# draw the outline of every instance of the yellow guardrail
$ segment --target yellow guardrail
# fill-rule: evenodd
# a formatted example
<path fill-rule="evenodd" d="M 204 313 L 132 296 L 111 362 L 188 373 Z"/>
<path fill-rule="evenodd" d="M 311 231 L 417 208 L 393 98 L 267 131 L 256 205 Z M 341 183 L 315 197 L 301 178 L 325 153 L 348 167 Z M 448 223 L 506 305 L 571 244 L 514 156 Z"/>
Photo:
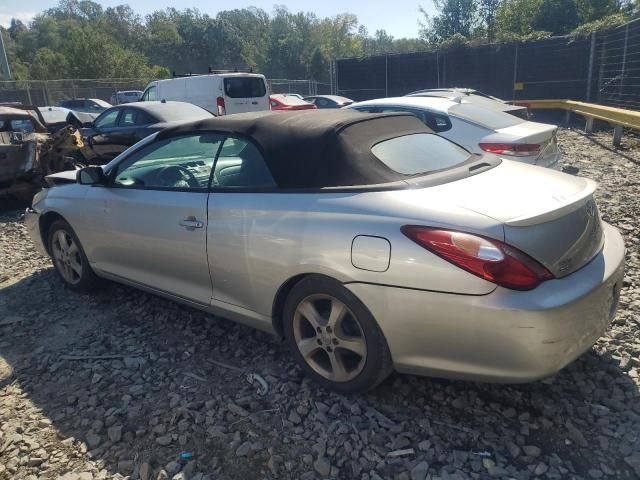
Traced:
<path fill-rule="evenodd" d="M 578 114 L 587 118 L 587 125 L 585 129 L 587 133 L 591 133 L 593 126 L 593 119 L 604 121 L 614 126 L 614 137 L 613 141 L 614 145 L 618 146 L 621 140 L 623 127 L 631 128 L 640 130 L 640 112 L 626 109 L 572 100 L 517 100 L 510 103 L 518 105 L 525 106 L 531 109 L 559 109 Z"/>

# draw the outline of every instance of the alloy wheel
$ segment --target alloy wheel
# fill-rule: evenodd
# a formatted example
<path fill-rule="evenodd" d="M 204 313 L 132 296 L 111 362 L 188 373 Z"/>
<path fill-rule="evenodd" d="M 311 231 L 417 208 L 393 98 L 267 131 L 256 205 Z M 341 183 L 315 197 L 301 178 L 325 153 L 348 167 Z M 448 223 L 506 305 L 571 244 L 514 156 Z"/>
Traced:
<path fill-rule="evenodd" d="M 79 283 L 82 277 L 82 261 L 80 251 L 74 239 L 69 233 L 64 230 L 57 230 L 53 236 L 51 246 L 54 262 L 58 271 L 64 279 L 66 281 L 71 284 L 75 284 Z"/>
<path fill-rule="evenodd" d="M 357 377 L 364 367 L 367 356 L 367 345 L 363 330 L 357 318 L 345 304 L 336 298 L 326 294 L 314 294 L 303 299 L 296 308 L 293 320 L 293 336 L 298 349 L 305 362 L 317 373 L 326 379 L 337 382 L 347 382 Z"/>

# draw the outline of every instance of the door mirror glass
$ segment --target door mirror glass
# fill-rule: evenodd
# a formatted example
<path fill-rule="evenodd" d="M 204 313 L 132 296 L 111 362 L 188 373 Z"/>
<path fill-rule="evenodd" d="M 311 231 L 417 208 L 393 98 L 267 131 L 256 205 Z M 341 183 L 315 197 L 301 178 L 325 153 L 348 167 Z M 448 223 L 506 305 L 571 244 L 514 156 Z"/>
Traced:
<path fill-rule="evenodd" d="M 105 182 L 105 175 L 103 169 L 100 167 L 95 166 L 91 166 L 80 169 L 77 173 L 76 180 L 78 184 L 85 185 L 103 185 Z"/>

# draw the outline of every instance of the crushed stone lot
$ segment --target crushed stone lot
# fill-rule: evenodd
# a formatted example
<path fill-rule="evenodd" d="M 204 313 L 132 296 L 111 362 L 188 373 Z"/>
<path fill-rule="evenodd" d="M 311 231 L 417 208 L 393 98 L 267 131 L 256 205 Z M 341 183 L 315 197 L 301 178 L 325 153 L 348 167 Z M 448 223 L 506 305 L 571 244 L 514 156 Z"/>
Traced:
<path fill-rule="evenodd" d="M 36 253 L 17 211 L 0 213 L 0 479 L 45 479 L 86 480 L 108 478 L 205 480 L 244 479 L 321 479 L 404 480 L 488 478 L 539 479 L 640 479 L 640 144 L 626 136 L 627 149 L 616 153 L 610 149 L 611 135 L 603 132 L 590 138 L 576 131 L 563 130 L 558 134 L 565 164 L 580 168 L 580 174 L 600 182 L 597 198 L 602 217 L 620 229 L 628 247 L 626 274 L 617 317 L 607 333 L 591 350 L 554 377 L 526 385 L 496 385 L 395 375 L 367 395 L 347 397 L 328 392 L 309 381 L 295 364 L 286 347 L 265 334 L 130 288 L 109 283 L 98 294 L 80 295 L 63 288 L 48 259 Z"/>

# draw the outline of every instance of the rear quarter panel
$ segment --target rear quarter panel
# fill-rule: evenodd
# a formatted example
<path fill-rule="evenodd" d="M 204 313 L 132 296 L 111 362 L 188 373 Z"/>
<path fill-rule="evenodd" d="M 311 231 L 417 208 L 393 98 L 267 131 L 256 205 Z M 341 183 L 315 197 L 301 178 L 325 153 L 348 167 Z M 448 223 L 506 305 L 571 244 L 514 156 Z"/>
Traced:
<path fill-rule="evenodd" d="M 490 219 L 453 207 L 429 206 L 423 196 L 405 190 L 393 192 L 296 194 L 274 193 L 212 193 L 209 200 L 208 253 L 214 288 L 214 298 L 270 316 L 276 292 L 288 279 L 301 274 L 318 273 L 332 277 L 343 283 L 362 282 L 438 291 L 483 295 L 495 289 L 494 285 L 455 267 L 409 240 L 400 231 L 401 225 L 412 224 L 451 226 L 452 222 L 465 224 L 465 229 L 502 238 L 502 227 Z M 360 234 L 386 238 L 391 244 L 389 267 L 384 273 L 358 269 L 352 264 L 351 251 L 353 239 Z"/>

